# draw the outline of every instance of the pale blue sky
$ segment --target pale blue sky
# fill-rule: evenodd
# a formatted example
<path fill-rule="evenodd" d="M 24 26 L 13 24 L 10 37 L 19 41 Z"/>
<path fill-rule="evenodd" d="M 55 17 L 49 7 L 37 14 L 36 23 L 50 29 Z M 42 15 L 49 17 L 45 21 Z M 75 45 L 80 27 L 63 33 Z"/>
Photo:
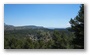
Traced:
<path fill-rule="evenodd" d="M 7 24 L 17 26 L 32 25 L 40 26 L 47 27 L 61 28 L 65 28 L 70 26 L 69 23 L 70 19 L 75 17 L 77 15 L 80 8 L 80 4 L 5 4 L 4 7 L 4 22 Z"/>

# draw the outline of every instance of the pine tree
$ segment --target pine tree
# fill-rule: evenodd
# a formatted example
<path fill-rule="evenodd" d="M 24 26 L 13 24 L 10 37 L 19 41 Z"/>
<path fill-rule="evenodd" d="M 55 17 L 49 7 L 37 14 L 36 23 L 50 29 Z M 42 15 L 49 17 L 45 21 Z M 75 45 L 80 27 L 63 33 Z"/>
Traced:
<path fill-rule="evenodd" d="M 71 28 L 73 31 L 75 35 L 75 37 L 73 41 L 75 47 L 74 48 L 84 49 L 84 5 L 83 3 L 80 7 L 80 9 L 77 16 L 73 19 L 70 20 Z"/>

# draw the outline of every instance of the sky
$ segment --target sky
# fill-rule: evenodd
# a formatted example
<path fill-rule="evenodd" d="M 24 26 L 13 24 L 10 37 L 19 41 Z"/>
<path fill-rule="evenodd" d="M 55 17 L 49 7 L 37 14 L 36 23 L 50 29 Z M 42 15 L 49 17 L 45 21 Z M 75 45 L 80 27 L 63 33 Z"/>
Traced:
<path fill-rule="evenodd" d="M 9 25 L 20 26 L 30 25 L 41 26 L 46 27 L 50 28 L 48 27 L 57 28 L 65 28 L 70 27 L 70 26 L 69 22 L 71 18 L 73 18 L 77 15 L 79 10 L 80 10 L 80 4 L 4 4 L 4 23 Z"/>

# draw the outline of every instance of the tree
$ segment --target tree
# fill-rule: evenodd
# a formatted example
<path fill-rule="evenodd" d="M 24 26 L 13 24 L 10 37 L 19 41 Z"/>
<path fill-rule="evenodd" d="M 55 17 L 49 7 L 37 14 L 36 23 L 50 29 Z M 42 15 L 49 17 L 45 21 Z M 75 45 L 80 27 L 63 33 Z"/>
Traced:
<path fill-rule="evenodd" d="M 25 40 L 24 49 L 33 49 L 34 47 L 33 41 L 30 39 L 28 38 Z"/>
<path fill-rule="evenodd" d="M 53 34 L 54 45 L 53 46 L 54 49 L 63 49 L 66 48 L 62 45 L 64 45 L 64 39 L 63 41 L 64 36 L 62 34 L 61 35 L 59 31 L 55 30 Z"/>
<path fill-rule="evenodd" d="M 83 3 L 80 7 L 80 9 L 77 16 L 73 19 L 70 20 L 71 28 L 73 31 L 75 35 L 75 37 L 73 41 L 74 45 L 74 48 L 78 48 L 83 49 L 84 47 L 84 5 Z"/>

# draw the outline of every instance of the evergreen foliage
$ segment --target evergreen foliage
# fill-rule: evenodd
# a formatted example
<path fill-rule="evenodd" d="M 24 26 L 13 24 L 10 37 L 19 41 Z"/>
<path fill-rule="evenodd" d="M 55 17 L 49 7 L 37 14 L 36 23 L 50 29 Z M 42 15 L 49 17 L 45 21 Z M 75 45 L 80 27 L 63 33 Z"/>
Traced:
<path fill-rule="evenodd" d="M 75 35 L 74 41 L 73 39 L 74 48 L 78 48 L 83 49 L 84 47 L 84 6 L 83 3 L 80 7 L 80 9 L 77 16 L 73 19 L 70 20 L 71 28 L 73 31 Z"/>

